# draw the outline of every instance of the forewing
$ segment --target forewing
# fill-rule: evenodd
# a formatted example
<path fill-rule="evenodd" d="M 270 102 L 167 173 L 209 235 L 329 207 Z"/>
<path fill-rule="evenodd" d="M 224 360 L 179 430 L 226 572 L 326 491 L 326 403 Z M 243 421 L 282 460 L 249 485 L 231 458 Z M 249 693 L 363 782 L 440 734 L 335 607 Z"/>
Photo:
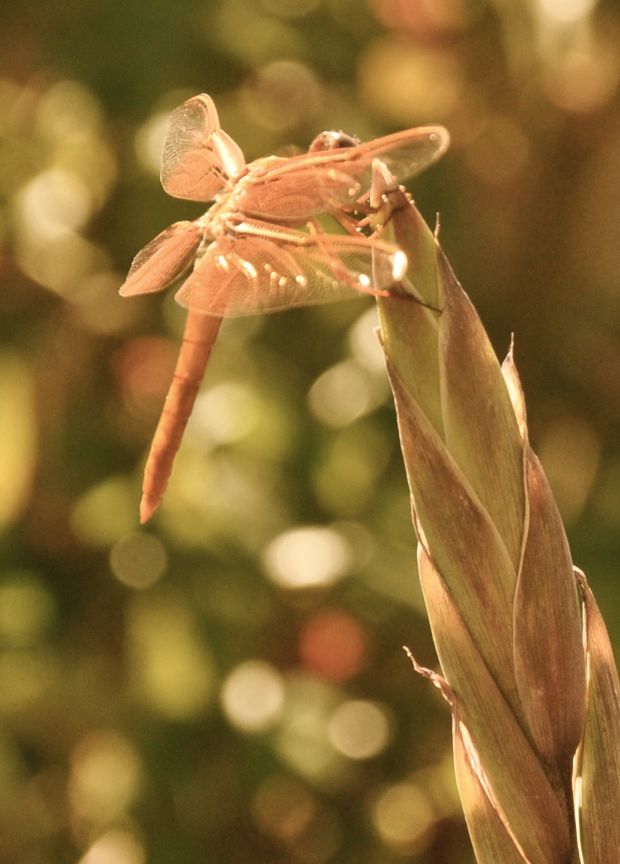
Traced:
<path fill-rule="evenodd" d="M 372 160 L 380 159 L 400 184 L 420 173 L 440 158 L 448 148 L 450 139 L 447 130 L 439 125 L 409 129 L 373 140 L 359 146 L 364 150 L 364 158 L 367 162 L 363 179 L 364 192 L 368 191 L 371 182 Z"/>
<path fill-rule="evenodd" d="M 222 237 L 211 245 L 190 276 L 177 293 L 176 298 L 181 305 L 215 316 L 234 316 L 283 310 L 289 308 L 348 299 L 363 293 L 384 293 L 394 286 L 394 263 L 396 256 L 402 255 L 395 246 L 363 237 L 322 234 L 309 235 L 289 229 L 266 225 L 259 229 L 259 223 L 252 223 L 253 231 Z"/>
<path fill-rule="evenodd" d="M 190 99 L 173 111 L 169 119 L 162 154 L 161 181 L 165 190 L 172 196 L 190 200 L 209 201 L 226 183 L 244 170 L 245 161 L 241 148 L 220 128 L 217 112 L 212 99 L 205 93 Z"/>
<path fill-rule="evenodd" d="M 164 289 L 182 274 L 192 262 L 202 238 L 202 233 L 195 223 L 184 221 L 173 224 L 158 235 L 137 254 L 133 261 L 126 280 L 119 290 L 122 297 L 156 292 Z"/>
<path fill-rule="evenodd" d="M 417 127 L 357 145 L 313 152 L 271 162 L 259 160 L 251 165 L 249 175 L 244 179 L 238 202 L 240 210 L 246 215 L 287 223 L 301 223 L 320 213 L 352 208 L 357 201 L 367 196 L 370 188 L 373 158 L 380 158 L 400 183 L 414 176 L 438 159 L 446 151 L 450 136 L 442 126 Z"/>

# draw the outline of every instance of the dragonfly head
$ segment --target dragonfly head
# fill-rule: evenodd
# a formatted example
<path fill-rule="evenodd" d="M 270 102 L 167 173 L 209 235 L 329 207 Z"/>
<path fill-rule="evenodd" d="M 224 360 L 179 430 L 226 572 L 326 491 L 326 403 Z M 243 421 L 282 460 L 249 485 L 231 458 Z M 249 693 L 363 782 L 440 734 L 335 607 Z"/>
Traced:
<path fill-rule="evenodd" d="M 356 146 L 360 143 L 359 139 L 342 131 L 330 130 L 322 132 L 314 138 L 309 148 L 309 152 L 313 152 L 337 149 Z"/>

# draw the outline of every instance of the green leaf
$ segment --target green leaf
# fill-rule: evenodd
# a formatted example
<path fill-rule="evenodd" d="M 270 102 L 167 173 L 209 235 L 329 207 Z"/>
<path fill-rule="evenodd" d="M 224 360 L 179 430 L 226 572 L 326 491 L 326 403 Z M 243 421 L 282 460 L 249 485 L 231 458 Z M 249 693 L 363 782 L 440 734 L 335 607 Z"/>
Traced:
<path fill-rule="evenodd" d="M 620 860 L 620 685 L 609 637 L 600 611 L 583 573 L 575 570 L 585 606 L 585 637 L 587 665 L 587 694 L 585 728 L 580 754 L 581 796 L 580 820 L 581 824 L 580 843 L 585 864 L 617 864 Z"/>
<path fill-rule="evenodd" d="M 438 249 L 438 275 L 442 312 L 439 319 L 439 344 L 442 394 L 442 412 L 446 443 L 453 457 L 476 492 L 501 536 L 516 572 L 522 546 L 526 505 L 523 477 L 523 446 L 513 407 L 499 363 L 476 312 L 458 283 L 443 253 Z"/>
<path fill-rule="evenodd" d="M 458 705 L 453 711 L 453 742 L 456 779 L 465 817 L 478 864 L 527 864 L 527 859 L 520 849 L 489 795 L 490 791 L 479 757 L 466 726 L 459 718 Z"/>
<path fill-rule="evenodd" d="M 418 532 L 427 548 L 432 550 L 433 559 L 453 596 L 462 616 L 480 651 L 503 692 L 516 700 L 516 689 L 512 669 L 512 592 L 510 588 L 514 581 L 514 570 L 503 543 L 488 515 L 443 443 L 388 361 L 388 370 L 395 399 L 401 444 L 415 515 Z"/>
<path fill-rule="evenodd" d="M 446 680 L 458 698 L 460 717 L 468 730 L 482 766 L 495 807 L 528 860 L 537 864 L 565 864 L 570 859 L 571 839 L 568 826 L 568 814 L 559 801 L 547 777 L 540 759 L 525 735 L 510 706 L 498 688 L 478 650 L 441 575 L 434 566 L 427 552 L 419 546 L 418 566 L 434 639 Z"/>
<path fill-rule="evenodd" d="M 555 769 L 567 799 L 571 796 L 572 760 L 582 734 L 585 699 L 585 664 L 581 633 L 581 620 L 569 548 L 557 508 L 539 460 L 527 445 L 526 475 L 529 506 L 528 533 L 515 596 L 514 635 L 515 674 L 521 700 L 528 724 L 538 749 Z"/>

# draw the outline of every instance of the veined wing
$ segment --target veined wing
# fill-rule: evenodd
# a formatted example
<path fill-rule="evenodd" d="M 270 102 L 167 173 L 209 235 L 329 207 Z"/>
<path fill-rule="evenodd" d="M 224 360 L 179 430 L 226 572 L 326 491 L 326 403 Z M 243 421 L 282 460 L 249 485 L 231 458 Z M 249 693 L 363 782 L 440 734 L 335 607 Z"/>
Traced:
<path fill-rule="evenodd" d="M 239 175 L 245 168 L 245 159 L 239 146 L 220 128 L 217 111 L 212 99 L 205 93 L 190 99 L 173 111 L 169 119 L 162 155 L 161 181 L 164 188 L 171 196 L 198 201 L 209 201 L 231 179 Z"/>
<path fill-rule="evenodd" d="M 185 271 L 192 262 L 202 238 L 202 232 L 194 222 L 182 221 L 173 224 L 160 233 L 141 250 L 134 258 L 126 280 L 119 290 L 122 297 L 157 292 L 166 288 Z"/>
<path fill-rule="evenodd" d="M 379 158 L 399 182 L 415 176 L 439 158 L 448 147 L 449 137 L 447 130 L 440 126 L 430 126 L 410 129 L 357 145 L 317 151 L 265 164 L 260 160 L 251 164 L 248 176 L 244 178 L 238 202 L 239 210 L 247 215 L 287 223 L 301 223 L 320 213 L 353 207 L 356 201 L 367 194 L 370 188 L 373 159 Z"/>
<path fill-rule="evenodd" d="M 404 274 L 407 260 L 397 246 L 360 236 L 332 235 L 320 232 L 309 234 L 279 226 L 249 220 L 236 228 L 236 233 L 223 236 L 209 246 L 204 256 L 176 294 L 177 302 L 193 310 L 216 316 L 234 316 L 282 310 L 289 308 L 348 299 L 365 293 L 385 295 Z"/>

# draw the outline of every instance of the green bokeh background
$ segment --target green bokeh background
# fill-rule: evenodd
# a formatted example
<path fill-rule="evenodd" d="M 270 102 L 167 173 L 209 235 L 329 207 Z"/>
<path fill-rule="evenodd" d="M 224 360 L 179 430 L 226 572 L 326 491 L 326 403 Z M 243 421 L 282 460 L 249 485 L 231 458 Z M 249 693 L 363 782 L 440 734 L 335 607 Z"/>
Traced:
<path fill-rule="evenodd" d="M 141 469 L 177 351 L 184 316 L 169 296 L 122 300 L 116 293 L 134 253 L 172 220 L 197 217 L 200 207 L 167 198 L 158 184 L 157 157 L 165 115 L 186 97 L 204 91 L 213 95 L 225 127 L 250 159 L 307 143 L 323 128 L 343 128 L 365 139 L 423 123 L 440 122 L 450 129 L 454 144 L 444 160 L 412 183 L 411 191 L 429 221 L 440 211 L 442 243 L 502 356 L 514 331 L 534 446 L 541 455 L 565 519 L 575 561 L 587 571 L 618 646 L 620 531 L 620 147 L 620 9 L 615 2 L 462 0 L 152 0 L 4 0 L 0 31 L 0 844 L 0 861 L 15 864 L 159 864 L 471 862 L 452 779 L 449 711 L 427 684 L 415 676 L 400 647 L 405 643 L 427 665 L 436 664 L 415 573 L 415 546 L 389 391 L 373 347 L 371 301 L 359 301 L 225 323 L 163 507 L 145 532 L 136 527 Z"/>

